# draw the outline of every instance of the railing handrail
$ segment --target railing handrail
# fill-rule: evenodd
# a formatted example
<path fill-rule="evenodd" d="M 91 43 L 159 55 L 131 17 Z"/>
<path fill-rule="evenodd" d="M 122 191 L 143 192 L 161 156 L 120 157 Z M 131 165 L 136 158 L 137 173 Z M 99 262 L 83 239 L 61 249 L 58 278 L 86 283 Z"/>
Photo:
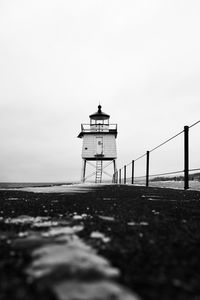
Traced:
<path fill-rule="evenodd" d="M 110 124 L 97 123 L 95 124 L 85 123 L 80 124 L 82 125 L 85 126 L 83 125 L 92 126 L 100 125 L 109 126 L 113 126 L 113 125 L 117 126 L 117 123 L 108 123 Z"/>
<path fill-rule="evenodd" d="M 101 131 L 110 132 L 114 131 L 116 134 L 117 130 L 117 124 L 83 124 L 85 123 L 81 124 L 81 132 L 88 132 Z"/>
<path fill-rule="evenodd" d="M 120 178 L 119 182 L 121 183 L 122 179 L 121 176 L 121 171 L 124 170 L 124 183 L 126 184 L 127 175 L 126 172 L 126 167 L 130 165 L 132 165 L 132 179 L 131 181 L 133 185 L 134 181 L 134 178 L 145 177 L 146 177 L 146 186 L 150 185 L 149 184 L 149 177 L 163 175 L 179 173 L 184 173 L 184 188 L 187 189 L 189 188 L 189 171 L 197 170 L 199 169 L 189 169 L 189 129 L 196 125 L 200 123 L 200 120 L 196 122 L 189 126 L 184 126 L 184 129 L 166 140 L 157 146 L 148 151 L 144 154 L 131 161 L 131 162 L 125 165 L 121 168 L 119 170 L 119 178 Z M 182 134 L 183 132 L 184 134 L 184 170 L 182 171 L 169 172 L 160 174 L 152 175 L 149 174 L 149 154 L 177 137 Z M 146 157 L 146 174 L 147 175 L 134 177 L 134 164 L 135 162 L 144 157 Z M 114 182 L 118 181 L 118 170 L 113 176 Z"/>

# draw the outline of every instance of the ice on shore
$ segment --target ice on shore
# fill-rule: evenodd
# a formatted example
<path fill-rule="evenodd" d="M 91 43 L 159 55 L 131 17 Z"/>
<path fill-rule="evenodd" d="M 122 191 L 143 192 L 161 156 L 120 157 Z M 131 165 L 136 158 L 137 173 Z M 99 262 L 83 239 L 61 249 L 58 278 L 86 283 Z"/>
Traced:
<path fill-rule="evenodd" d="M 93 231 L 90 235 L 91 238 L 99 239 L 103 241 L 105 243 L 111 242 L 109 241 L 112 240 L 108 237 L 107 237 L 102 233 L 98 231 Z"/>
<path fill-rule="evenodd" d="M 58 224 L 59 223 L 55 221 L 51 221 L 49 217 L 43 217 L 41 216 L 33 217 L 26 215 L 22 215 L 15 218 L 10 218 L 5 219 L 5 223 L 8 224 L 17 224 L 15 225 L 30 224 L 32 228 L 33 227 L 46 227 L 57 226 Z"/>
<path fill-rule="evenodd" d="M 86 193 L 97 187 L 105 185 L 109 185 L 108 184 L 104 184 L 88 183 L 80 184 L 82 183 L 79 184 L 61 185 L 46 186 L 42 186 L 38 187 L 37 186 L 33 187 L 29 187 L 13 188 L 9 188 L 9 190 L 13 190 L 29 192 L 40 193 Z M 5 188 L 0 188 L 0 190 L 5 190 Z"/>
<path fill-rule="evenodd" d="M 5 221 L 5 223 L 10 224 L 35 224 L 43 222 L 49 220 L 49 217 L 40 217 L 42 216 L 33 217 L 26 215 L 22 215 L 20 216 L 19 216 L 15 218 L 7 218 Z"/>
<path fill-rule="evenodd" d="M 114 217 L 109 216 L 105 216 L 99 215 L 98 217 L 103 220 L 108 221 L 115 221 Z"/>
<path fill-rule="evenodd" d="M 90 300 L 107 300 L 111 299 L 120 300 L 139 300 L 139 298 L 131 292 L 120 285 L 116 283 L 102 279 L 97 281 L 87 282 L 72 280 L 60 283 L 54 288 L 55 292 L 60 300 L 72 300 L 76 299 L 85 300 L 85 299 Z"/>
<path fill-rule="evenodd" d="M 145 221 L 141 222 L 137 222 L 131 221 L 133 222 L 128 222 L 127 225 L 132 226 L 147 226 L 150 224 L 147 222 L 143 222 Z"/>
<path fill-rule="evenodd" d="M 52 235 L 58 235 L 57 239 L 54 240 L 54 243 L 47 244 L 39 247 L 32 252 L 33 260 L 31 264 L 27 270 L 27 274 L 33 278 L 38 279 L 48 276 L 53 290 L 59 300 L 71 300 L 75 299 L 100 300 L 110 299 L 123 300 L 137 300 L 139 299 L 134 293 L 123 287 L 113 280 L 121 274 L 118 269 L 111 266 L 110 262 L 105 258 L 97 254 L 93 248 L 82 241 L 74 232 L 81 230 L 81 228 L 65 227 L 55 229 L 57 228 L 48 231 L 49 237 Z M 102 238 L 103 234 L 93 232 L 92 236 Z M 63 238 L 61 243 L 60 234 Z M 73 231 L 74 235 L 70 236 Z"/>

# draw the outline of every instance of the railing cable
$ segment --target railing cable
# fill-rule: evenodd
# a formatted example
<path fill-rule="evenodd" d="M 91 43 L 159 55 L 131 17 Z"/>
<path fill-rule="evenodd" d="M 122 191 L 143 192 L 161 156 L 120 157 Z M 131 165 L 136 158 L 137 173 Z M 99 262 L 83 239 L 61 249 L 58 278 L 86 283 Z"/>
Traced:
<path fill-rule="evenodd" d="M 149 177 L 157 176 L 168 175 L 182 173 L 185 171 L 183 170 L 179 171 L 167 172 L 166 173 L 154 174 L 149 175 Z"/>
<path fill-rule="evenodd" d="M 188 170 L 191 172 L 192 171 L 200 171 L 200 168 L 196 168 Z"/>
<path fill-rule="evenodd" d="M 173 136 L 157 146 L 150 150 L 149 152 L 152 152 L 160 147 L 164 145 L 181 134 L 185 131 L 183 129 L 182 131 Z M 140 156 L 134 160 L 135 162 L 140 159 L 146 156 L 146 153 Z M 200 122 L 200 121 L 199 121 L 195 123 L 190 126 L 191 127 L 195 125 Z M 131 165 L 131 163 L 133 162 L 131 162 L 126 165 L 127 166 Z"/>
<path fill-rule="evenodd" d="M 200 123 L 200 120 L 196 121 L 196 122 L 189 126 L 184 126 L 184 129 L 163 142 L 157 146 L 148 151 L 144 154 L 131 161 L 131 162 L 125 165 L 124 166 L 124 183 L 125 183 L 130 180 L 131 180 L 132 184 L 134 183 L 134 179 L 140 178 L 144 178 L 146 177 L 146 185 L 148 188 L 149 184 L 149 177 L 154 177 L 159 176 L 176 174 L 180 173 L 184 173 L 183 177 L 184 179 L 184 188 L 186 191 L 189 187 L 189 172 L 198 171 L 200 171 L 200 168 L 189 169 L 189 128 L 191 128 L 196 125 Z M 184 134 L 184 170 L 179 171 L 169 172 L 157 174 L 149 174 L 149 154 L 177 137 L 182 134 L 183 132 Z M 146 157 L 146 176 L 138 176 L 134 177 L 134 164 L 135 162 L 144 157 Z M 128 178 L 127 175 L 127 167 L 132 164 L 132 177 Z M 121 170 L 123 169 L 119 169 L 120 173 L 120 184 L 121 182 Z"/>
<path fill-rule="evenodd" d="M 158 176 L 166 175 L 170 175 L 175 174 L 182 173 L 185 171 L 183 170 L 179 171 L 176 171 L 163 173 L 157 174 L 150 174 L 149 177 Z M 192 169 L 188 170 L 191 172 L 192 171 L 200 171 L 200 168 L 194 168 L 196 169 Z M 139 176 L 135 176 L 135 179 L 144 177 L 144 179 L 146 175 L 143 175 Z M 132 178 L 130 177 L 128 178 L 126 179 L 129 180 Z"/>
<path fill-rule="evenodd" d="M 182 131 L 173 136 L 164 142 L 160 144 L 154 148 L 149 151 L 150 152 L 151 152 L 157 149 L 170 141 L 178 136 L 184 132 L 184 130 L 182 130 Z"/>
<path fill-rule="evenodd" d="M 135 161 L 136 161 L 144 157 L 145 155 L 146 157 L 146 153 L 135 159 Z"/>
<path fill-rule="evenodd" d="M 198 121 L 193 124 L 188 127 L 191 128 L 199 123 L 200 123 L 200 120 Z"/>

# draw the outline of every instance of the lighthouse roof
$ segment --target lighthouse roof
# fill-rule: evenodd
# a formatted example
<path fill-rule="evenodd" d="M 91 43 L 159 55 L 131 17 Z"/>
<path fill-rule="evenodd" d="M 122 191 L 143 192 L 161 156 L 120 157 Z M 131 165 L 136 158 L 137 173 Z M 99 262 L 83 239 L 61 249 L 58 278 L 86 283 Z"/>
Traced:
<path fill-rule="evenodd" d="M 89 119 L 98 120 L 105 120 L 110 118 L 110 115 L 107 114 L 101 111 L 101 105 L 98 106 L 98 111 L 93 114 L 92 113 L 89 117 L 91 118 Z"/>

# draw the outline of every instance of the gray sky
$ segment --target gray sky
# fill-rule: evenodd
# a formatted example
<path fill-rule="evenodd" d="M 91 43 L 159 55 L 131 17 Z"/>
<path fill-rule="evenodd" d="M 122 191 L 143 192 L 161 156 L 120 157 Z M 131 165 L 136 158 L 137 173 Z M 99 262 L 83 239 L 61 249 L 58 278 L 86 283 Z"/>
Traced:
<path fill-rule="evenodd" d="M 111 115 L 111 122 L 119 124 L 119 134 L 117 139 L 119 167 L 144 153 L 169 137 L 183 129 L 183 125 L 189 125 L 200 119 L 200 41 L 199 37 L 200 21 L 200 0 L 137 0 L 100 0 L 34 0 L 14 1 L 0 0 L 0 177 L 0 181 L 44 181 L 75 180 L 80 179 L 82 140 L 76 138 L 80 128 L 80 124 L 89 121 L 88 115 L 97 110 L 97 104 L 101 101 L 103 111 Z M 152 154 L 151 171 L 170 171 L 182 169 L 182 138 L 178 138 L 177 141 Z M 199 150 L 200 125 L 191 129 L 191 167 L 200 167 Z"/>

